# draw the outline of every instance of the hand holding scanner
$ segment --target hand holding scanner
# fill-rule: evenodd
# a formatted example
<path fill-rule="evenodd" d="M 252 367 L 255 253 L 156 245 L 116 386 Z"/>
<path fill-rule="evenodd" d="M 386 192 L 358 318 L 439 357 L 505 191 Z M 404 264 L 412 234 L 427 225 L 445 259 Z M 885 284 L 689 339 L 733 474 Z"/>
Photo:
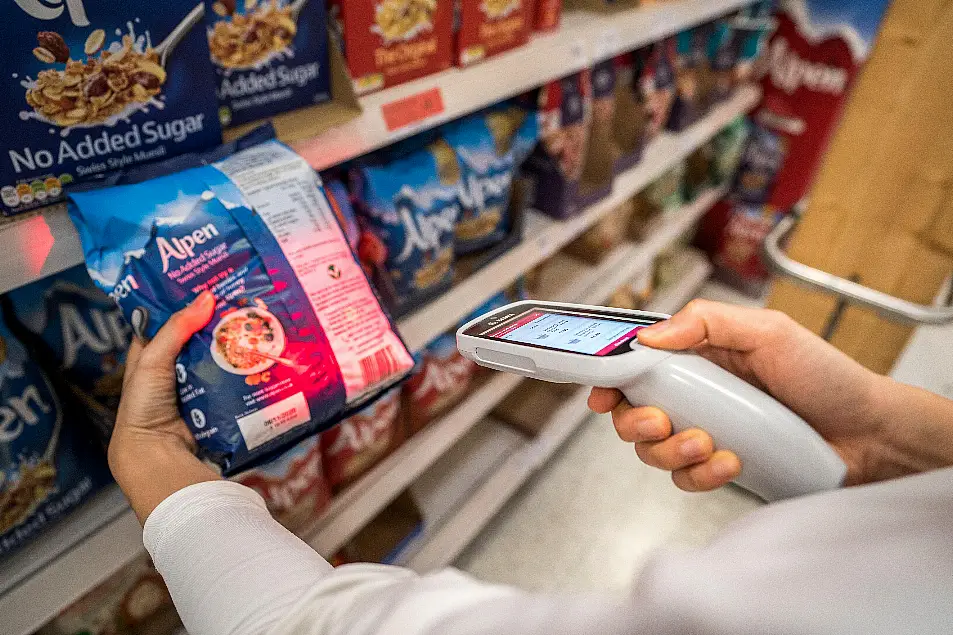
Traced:
<path fill-rule="evenodd" d="M 836 488 L 842 484 L 847 468 L 837 453 L 801 418 L 772 397 L 695 353 L 666 351 L 646 347 L 638 343 L 637 330 L 671 317 L 664 314 L 549 302 L 526 301 L 514 303 L 474 319 L 457 330 L 457 345 L 463 356 L 484 367 L 551 382 L 619 388 L 631 404 L 655 406 L 668 413 L 675 431 L 698 427 L 705 430 L 713 437 L 716 447 L 733 450 L 742 461 L 742 472 L 735 483 L 769 501 L 773 501 Z"/>

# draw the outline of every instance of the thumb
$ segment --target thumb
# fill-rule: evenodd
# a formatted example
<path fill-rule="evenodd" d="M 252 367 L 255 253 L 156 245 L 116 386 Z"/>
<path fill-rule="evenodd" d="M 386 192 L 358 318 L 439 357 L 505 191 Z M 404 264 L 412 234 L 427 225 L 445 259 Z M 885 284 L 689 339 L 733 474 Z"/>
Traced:
<path fill-rule="evenodd" d="M 209 323 L 214 312 L 215 298 L 211 291 L 204 291 L 191 303 L 183 309 L 173 314 L 152 340 L 143 350 L 140 365 L 154 369 L 171 369 L 177 356 L 192 335 L 200 330 Z"/>
<path fill-rule="evenodd" d="M 780 328 L 782 316 L 776 312 L 737 306 L 704 300 L 694 300 L 668 320 L 640 330 L 638 334 L 640 343 L 650 347 L 669 350 L 688 350 L 707 342 L 710 346 L 744 352 L 752 351 L 769 336 Z"/>

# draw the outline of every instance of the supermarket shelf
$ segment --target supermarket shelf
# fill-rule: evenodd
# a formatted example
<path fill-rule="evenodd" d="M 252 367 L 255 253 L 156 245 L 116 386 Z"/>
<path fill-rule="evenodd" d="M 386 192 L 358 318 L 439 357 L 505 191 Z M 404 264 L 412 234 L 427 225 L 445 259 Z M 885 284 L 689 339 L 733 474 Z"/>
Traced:
<path fill-rule="evenodd" d="M 686 249 L 684 253 L 680 254 L 676 266 L 679 272 L 677 281 L 669 287 L 660 289 L 650 304 L 649 310 L 662 313 L 672 314 L 678 311 L 694 298 L 696 294 L 709 278 L 713 270 L 713 266 L 704 254 L 694 249 Z"/>
<path fill-rule="evenodd" d="M 331 556 L 449 449 L 474 426 L 519 383 L 520 377 L 494 373 L 486 383 L 471 393 L 464 403 L 408 440 L 392 454 L 335 498 L 329 508 L 311 531 L 305 532 L 307 542 L 322 555 Z"/>
<path fill-rule="evenodd" d="M 46 531 L 40 539 L 31 542 L 5 558 L 0 573 L 0 613 L 3 617 L 3 632 L 12 635 L 27 635 L 48 621 L 90 589 L 103 581 L 142 552 L 142 533 L 138 522 L 118 487 L 113 486 L 96 495 L 87 503 Z"/>
<path fill-rule="evenodd" d="M 523 242 L 458 284 L 438 298 L 400 321 L 397 327 L 412 351 L 423 347 L 435 337 L 453 327 L 495 293 L 507 287 L 521 275 L 553 255 L 612 210 L 638 192 L 715 135 L 739 114 L 746 112 L 756 104 L 760 97 L 760 90 L 751 86 L 740 90 L 734 98 L 717 108 L 700 122 L 681 133 L 662 136 L 647 148 L 644 158 L 637 166 L 621 174 L 614 180 L 612 193 L 605 199 L 591 206 L 572 219 L 560 222 L 533 211 L 528 212 Z"/>
<path fill-rule="evenodd" d="M 526 224 L 523 243 L 464 281 L 436 300 L 401 321 L 400 329 L 411 348 L 420 348 L 438 334 L 448 329 L 494 293 L 508 285 L 520 275 L 557 251 L 611 210 L 644 187 L 713 136 L 736 116 L 752 109 L 761 96 L 757 87 L 744 87 L 729 101 L 721 105 L 701 121 L 681 133 L 663 135 L 647 149 L 644 159 L 635 167 L 617 177 L 610 196 L 569 221 L 558 222 L 531 211 Z M 43 212 L 10 219 L 0 219 L 0 294 L 82 262 L 82 251 L 77 232 L 63 206 L 52 206 Z M 671 2 L 672 7 L 697 3 Z M 713 4 L 745 4 L 741 2 L 714 2 Z"/>
<path fill-rule="evenodd" d="M 638 48 L 683 30 L 751 4 L 754 0 L 678 0 L 608 15 L 584 13 L 565 14 L 560 30 L 554 33 L 535 37 L 525 46 L 465 69 L 453 69 L 369 95 L 360 100 L 364 114 L 346 123 L 314 137 L 299 128 L 295 131 L 296 138 L 306 137 L 292 144 L 316 169 L 324 169 L 382 147 L 590 66 L 597 61 Z M 387 128 L 381 109 L 389 104 L 433 91 L 439 89 L 443 106 L 442 111 L 418 123 L 392 131 Z"/>
<path fill-rule="evenodd" d="M 588 303 L 600 303 L 612 294 L 614 290 L 651 266 L 655 257 L 693 227 L 709 209 L 725 195 L 727 188 L 716 188 L 702 194 L 693 202 L 664 216 L 649 230 L 647 239 L 638 243 L 626 243 L 614 249 L 595 267 L 577 267 L 578 273 L 570 282 L 565 297 L 579 298 Z"/>
<path fill-rule="evenodd" d="M 574 393 L 535 438 L 513 454 L 460 506 L 456 514 L 431 533 L 424 532 L 421 546 L 405 561 L 406 565 L 419 572 L 425 572 L 440 568 L 454 561 L 464 549 L 519 489 L 559 448 L 588 417 L 587 401 L 589 388 L 581 388 Z"/>

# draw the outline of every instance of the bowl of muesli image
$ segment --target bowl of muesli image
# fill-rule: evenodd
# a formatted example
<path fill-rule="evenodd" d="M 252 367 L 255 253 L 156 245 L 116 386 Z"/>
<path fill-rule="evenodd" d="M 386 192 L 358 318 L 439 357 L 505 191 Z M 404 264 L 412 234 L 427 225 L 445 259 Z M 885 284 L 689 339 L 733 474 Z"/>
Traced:
<path fill-rule="evenodd" d="M 247 307 L 231 312 L 221 319 L 213 330 L 213 340 L 211 348 L 212 357 L 218 366 L 230 373 L 240 375 L 253 375 L 264 371 L 274 365 L 285 348 L 286 340 L 282 326 L 273 314 L 259 307 Z"/>

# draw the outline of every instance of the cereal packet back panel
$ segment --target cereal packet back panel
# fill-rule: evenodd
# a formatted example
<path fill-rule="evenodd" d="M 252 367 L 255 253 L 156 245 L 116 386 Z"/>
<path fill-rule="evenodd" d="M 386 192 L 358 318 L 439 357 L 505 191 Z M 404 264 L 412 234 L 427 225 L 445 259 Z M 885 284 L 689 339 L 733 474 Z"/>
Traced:
<path fill-rule="evenodd" d="M 515 107 L 495 109 L 459 120 L 444 127 L 444 137 L 455 153 L 461 171 L 460 192 L 461 211 L 455 227 L 455 250 L 457 254 L 466 254 L 486 248 L 503 240 L 511 229 L 510 204 L 513 182 L 519 167 L 535 146 L 538 136 L 538 120 L 534 113 Z"/>
<path fill-rule="evenodd" d="M 83 264 L 11 291 L 8 296 L 17 323 L 29 333 L 31 346 L 46 366 L 59 372 L 75 404 L 79 406 L 103 439 L 109 438 L 120 399 L 126 355 L 132 332 L 114 301 L 93 283 Z"/>
<path fill-rule="evenodd" d="M 319 177 L 304 160 L 279 142 L 271 141 L 240 151 L 218 162 L 135 184 L 73 194 L 69 210 L 80 234 L 92 279 L 116 299 L 128 320 L 137 307 L 149 314 L 147 334 L 153 335 L 170 316 L 208 288 L 217 300 L 212 321 L 191 339 L 180 355 L 176 367 L 181 412 L 204 454 L 230 474 L 269 455 L 309 433 L 329 427 L 354 408 L 400 379 L 412 366 L 412 360 L 355 259 L 329 205 Z M 127 201 L 136 200 L 139 204 L 131 211 Z"/>
<path fill-rule="evenodd" d="M 63 419 L 65 414 L 48 378 L 29 356 L 26 348 L 0 320 L 0 444 L 0 557 L 21 546 L 110 480 L 104 458 L 88 440 L 79 437 L 76 427 Z"/>
<path fill-rule="evenodd" d="M 453 0 L 349 0 L 339 2 L 346 59 L 356 94 L 361 95 L 447 69 L 451 66 L 453 54 Z"/>
<path fill-rule="evenodd" d="M 209 50 L 217 73 L 220 120 L 223 126 L 238 125 L 293 109 L 325 102 L 330 98 L 330 78 L 327 19 L 325 5 L 321 0 L 205 0 Z"/>
<path fill-rule="evenodd" d="M 378 245 L 380 260 L 377 264 L 382 272 L 381 289 L 399 313 L 418 305 L 449 286 L 453 278 L 453 254 L 455 226 L 460 212 L 459 193 L 459 169 L 453 152 L 446 143 L 438 143 L 387 163 L 360 166 L 351 171 L 352 187 L 359 203 L 359 219 L 365 232 L 371 235 Z"/>
<path fill-rule="evenodd" d="M 213 146 L 221 141 L 212 71 L 202 20 L 203 10 L 200 0 L 173 0 L 161 3 L 132 0 L 120 3 L 98 0 L 45 3 L 18 1 L 4 12 L 7 45 L 4 52 L 4 70 L 0 84 L 0 129 L 4 130 L 4 145 L 0 166 L 0 212 L 14 214 L 64 199 L 64 187 L 75 181 L 90 178 L 127 166 Z"/>

